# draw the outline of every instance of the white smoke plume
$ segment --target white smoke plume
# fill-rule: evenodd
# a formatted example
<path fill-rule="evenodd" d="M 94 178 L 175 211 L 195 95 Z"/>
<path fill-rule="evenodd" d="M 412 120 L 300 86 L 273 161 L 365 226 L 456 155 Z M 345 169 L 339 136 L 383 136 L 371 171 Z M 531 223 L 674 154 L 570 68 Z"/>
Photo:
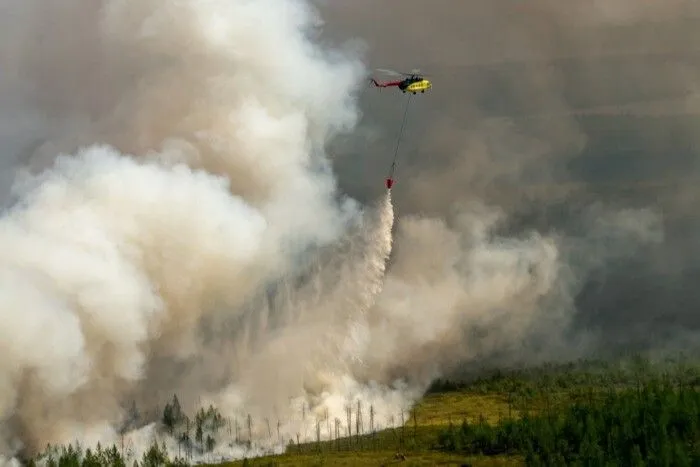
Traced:
<path fill-rule="evenodd" d="M 305 386 L 308 393 L 321 393 L 333 377 L 330 373 L 350 374 L 350 367 L 363 354 L 367 314 L 381 288 L 386 262 L 391 252 L 391 231 L 394 221 L 390 194 L 387 194 L 378 209 L 378 216 L 373 219 L 362 219 L 339 246 L 328 251 L 317 260 L 321 262 L 305 283 L 282 298 L 282 303 L 272 307 L 272 317 L 279 317 L 280 311 L 286 315 L 281 323 L 267 323 L 262 328 L 263 332 L 254 337 L 251 353 L 245 356 L 244 370 L 237 385 L 249 388 L 245 392 L 252 399 L 260 399 L 253 405 L 260 406 L 273 400 L 279 405 L 286 402 L 278 396 L 290 397 L 288 388 Z"/>
<path fill-rule="evenodd" d="M 575 309 L 575 297 L 587 275 L 615 260 L 629 258 L 646 245 L 655 244 L 663 240 L 663 227 L 658 213 L 645 209 L 617 211 L 597 205 L 588 209 L 579 237 L 566 237 L 553 233 L 548 235 L 533 231 L 516 236 L 498 233 L 507 219 L 503 211 L 473 201 L 470 205 L 460 206 L 446 219 L 416 216 L 402 218 L 397 235 L 394 258 L 376 307 L 373 311 L 368 365 L 374 378 L 388 382 L 399 377 L 416 387 L 425 388 L 437 377 L 459 373 L 462 366 L 504 364 L 508 365 L 577 358 L 593 351 L 594 336 L 581 333 L 566 337 Z"/>
<path fill-rule="evenodd" d="M 204 390 L 222 386 L 213 366 L 227 359 L 205 345 L 200 327 L 212 322 L 232 322 L 258 292 L 294 269 L 305 250 L 335 241 L 343 234 L 347 221 L 359 212 L 351 202 L 339 202 L 323 145 L 334 133 L 351 129 L 358 115 L 352 99 L 364 70 L 354 55 L 325 51 L 309 40 L 319 19 L 303 1 L 178 2 L 73 0 L 68 2 L 12 1 L 3 2 L 2 62 L 3 138 L 7 165 L 24 161 L 6 200 L 13 205 L 3 214 L 0 271 L 4 280 L 0 416 L 3 421 L 3 453 L 22 447 L 30 451 L 85 433 L 86 439 L 114 434 L 126 398 L 153 405 L 175 391 L 190 403 Z M 196 364 L 195 379 L 180 367 Z"/>
<path fill-rule="evenodd" d="M 23 450 L 32 454 L 49 443 L 115 443 L 132 399 L 145 410 L 156 409 L 177 393 L 187 413 L 211 403 L 242 425 L 251 416 L 252 447 L 218 440 L 215 455 L 229 458 L 282 448 L 288 439 L 315 431 L 317 419 L 345 421 L 346 406 L 359 401 L 385 418 L 407 408 L 433 376 L 462 359 L 519 347 L 545 320 L 550 331 L 565 329 L 575 279 L 559 238 L 533 234 L 523 238 L 493 237 L 499 216 L 484 208 L 464 211 L 451 226 L 445 220 L 409 218 L 399 225 L 398 250 L 385 280 L 385 267 L 392 251 L 393 207 L 389 192 L 376 209 L 363 209 L 338 194 L 324 146 L 337 133 L 352 130 L 358 116 L 354 96 L 363 84 L 364 68 L 355 51 L 328 51 L 313 43 L 319 19 L 303 0 L 180 1 L 132 0 L 4 0 L 0 17 L 0 123 L 4 165 L 16 181 L 3 195 L 7 205 L 0 221 L 1 328 L 0 344 L 0 455 L 8 458 Z M 125 437 L 139 455 L 157 433 L 153 423 L 132 429 Z M 460 330 L 466 324 L 491 337 L 464 341 Z M 179 448 L 174 437 L 164 437 L 172 455 Z M 612 219 L 598 228 L 619 231 Z"/>

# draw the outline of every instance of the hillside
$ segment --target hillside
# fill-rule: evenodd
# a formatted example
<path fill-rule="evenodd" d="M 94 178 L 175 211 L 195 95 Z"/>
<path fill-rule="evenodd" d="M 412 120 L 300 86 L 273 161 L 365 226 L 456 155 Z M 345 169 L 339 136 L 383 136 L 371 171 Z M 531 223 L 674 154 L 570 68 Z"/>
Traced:
<path fill-rule="evenodd" d="M 248 465 L 269 466 L 316 465 L 460 465 L 483 466 L 516 465 L 700 465 L 700 364 L 687 359 L 655 361 L 634 358 L 613 364 L 604 362 L 580 362 L 558 366 L 549 365 L 532 369 L 495 372 L 459 382 L 437 380 L 414 408 L 384 429 L 379 428 L 373 407 L 350 409 L 345 424 L 336 418 L 335 430 L 318 422 L 315 433 L 305 437 L 316 441 L 291 440 L 284 454 L 210 465 L 230 467 Z M 123 461 L 117 447 L 84 452 L 69 446 L 54 452 L 47 465 L 86 467 L 188 465 L 187 459 L 169 460 L 163 446 L 155 445 L 140 459 Z M 224 420 L 214 407 L 201 411 L 187 425 L 191 431 L 182 435 L 183 451 L 212 453 L 217 429 Z M 172 431 L 177 418 L 191 420 L 179 411 L 175 397 L 175 404 L 168 404 L 164 410 L 161 430 Z"/>
<path fill-rule="evenodd" d="M 650 464 L 669 462 L 673 465 L 688 465 L 700 459 L 700 427 L 697 421 L 700 414 L 700 366 L 687 360 L 655 362 L 635 359 L 613 365 L 602 362 L 581 362 L 569 365 L 493 374 L 462 384 L 438 381 L 399 427 L 359 436 L 346 437 L 327 442 L 291 444 L 285 454 L 223 464 L 227 466 L 358 465 L 461 465 L 484 466 L 509 465 L 576 465 L 580 463 L 613 461 L 620 465 L 639 465 L 643 459 Z"/>
<path fill-rule="evenodd" d="M 508 396 L 494 392 L 479 393 L 470 388 L 456 390 L 443 390 L 427 395 L 406 417 L 403 424 L 399 420 L 396 427 L 358 436 L 342 437 L 334 440 L 290 445 L 284 455 L 263 457 L 222 464 L 211 464 L 233 467 L 247 465 L 257 466 L 342 465 L 459 465 L 486 466 L 523 465 L 520 456 L 489 456 L 452 453 L 434 449 L 438 437 L 453 424 L 459 424 L 465 419 L 475 423 L 483 418 L 489 423 L 496 424 L 510 413 L 514 415 L 519 411 L 508 403 Z"/>

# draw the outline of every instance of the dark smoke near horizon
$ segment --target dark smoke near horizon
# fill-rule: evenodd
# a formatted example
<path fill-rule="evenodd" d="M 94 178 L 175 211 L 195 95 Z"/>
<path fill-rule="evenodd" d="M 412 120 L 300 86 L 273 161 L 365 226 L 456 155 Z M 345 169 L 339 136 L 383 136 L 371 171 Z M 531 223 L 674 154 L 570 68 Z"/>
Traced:
<path fill-rule="evenodd" d="M 700 334 L 700 296 L 695 283 L 700 277 L 700 226 L 694 207 L 700 198 L 698 169 L 700 116 L 700 96 L 696 91 L 700 76 L 700 6 L 692 1 L 644 2 L 637 0 L 582 2 L 483 0 L 464 2 L 437 0 L 433 2 L 356 0 L 352 2 L 323 2 L 321 6 L 330 40 L 360 37 L 366 42 L 368 67 L 407 71 L 418 67 L 435 82 L 431 93 L 413 97 L 401 149 L 395 196 L 399 219 L 413 214 L 450 219 L 455 206 L 477 201 L 500 208 L 508 215 L 500 230 L 512 234 L 533 229 L 583 239 L 604 210 L 649 208 L 658 214 L 663 228 L 662 239 L 646 244 L 629 257 L 610 260 L 588 267 L 575 295 L 575 310 L 567 334 L 572 343 L 584 334 L 591 343 L 573 355 L 614 355 L 630 351 L 691 350 Z M 362 96 L 363 120 L 357 133 L 363 136 L 338 143 L 336 167 L 342 188 L 356 198 L 374 197 L 391 162 L 406 97 L 394 91 L 368 88 Z"/>
<path fill-rule="evenodd" d="M 693 93 L 700 68 L 692 45 L 700 9 L 683 1 L 596 0 L 592 3 L 415 0 L 322 2 L 319 19 L 309 0 L 202 1 L 118 0 L 3 0 L 0 18 L 0 163 L 2 167 L 0 227 L 0 462 L 77 440 L 85 447 L 125 440 L 140 457 L 157 433 L 177 453 L 178 434 L 161 434 L 157 416 L 130 423 L 130 406 L 155 414 L 175 392 L 188 414 L 212 403 L 229 420 L 255 419 L 250 447 L 219 431 L 214 454 L 231 459 L 285 449 L 285 441 L 335 418 L 345 419 L 347 406 L 360 402 L 386 420 L 411 406 L 436 378 L 469 366 L 532 363 L 630 350 L 682 348 L 698 339 L 693 281 L 699 261 L 694 208 L 698 109 Z M 383 190 L 405 102 L 398 93 L 366 87 L 366 68 L 424 69 L 435 82 L 434 90 L 413 100 L 392 193 Z M 271 435 L 264 421 L 278 422 L 280 439 Z"/>

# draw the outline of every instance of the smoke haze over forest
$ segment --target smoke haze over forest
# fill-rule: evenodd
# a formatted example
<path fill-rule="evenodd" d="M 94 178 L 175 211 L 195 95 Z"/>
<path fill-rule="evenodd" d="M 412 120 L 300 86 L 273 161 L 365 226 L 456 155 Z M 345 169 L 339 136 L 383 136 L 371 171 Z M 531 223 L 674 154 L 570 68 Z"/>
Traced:
<path fill-rule="evenodd" d="M 687 349 L 698 337 L 696 277 L 700 271 L 699 224 L 696 219 L 699 110 L 696 87 L 700 63 L 695 39 L 700 21 L 700 7 L 689 1 L 606 0 L 583 2 L 481 0 L 466 2 L 441 0 L 331 1 L 274 0 L 193 2 L 4 0 L 0 17 L 0 194 L 4 208 L 0 222 L 0 317 L 0 457 L 38 450 L 48 443 L 114 441 L 132 401 L 150 410 L 177 393 L 187 409 L 212 402 L 227 416 L 279 419 L 286 439 L 316 422 L 296 417 L 300 403 L 316 414 L 344 417 L 344 404 L 359 399 L 387 414 L 411 404 L 434 378 L 475 365 L 527 363 L 636 350 Z M 433 90 L 412 98 L 392 194 L 383 190 L 406 100 L 399 91 L 367 87 L 373 68 L 420 69 L 433 80 Z M 143 446 L 155 425 L 130 427 L 130 437 Z M 220 443 L 218 455 L 240 458 L 245 448 Z"/>

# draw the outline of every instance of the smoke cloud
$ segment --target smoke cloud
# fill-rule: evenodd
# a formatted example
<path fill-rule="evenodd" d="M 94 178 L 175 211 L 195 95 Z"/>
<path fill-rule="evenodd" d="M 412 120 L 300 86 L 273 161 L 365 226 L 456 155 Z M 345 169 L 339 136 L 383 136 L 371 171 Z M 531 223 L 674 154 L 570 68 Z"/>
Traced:
<path fill-rule="evenodd" d="M 261 321 L 257 298 L 274 284 L 304 269 L 304 257 L 347 236 L 346 228 L 362 216 L 358 204 L 339 195 L 324 147 L 330 137 L 352 128 L 358 115 L 353 98 L 364 69 L 355 52 L 326 50 L 310 42 L 319 18 L 305 2 L 128 2 L 4 2 L 2 52 L 3 142 L 4 165 L 13 171 L 14 184 L 5 187 L 0 272 L 4 280 L 0 412 L 3 454 L 11 455 L 19 448 L 31 453 L 51 442 L 113 440 L 131 398 L 150 409 L 177 392 L 188 411 L 207 394 L 219 400 L 233 383 L 243 381 L 242 398 L 255 396 L 264 364 L 269 375 L 291 361 L 293 352 L 275 356 L 275 348 L 313 341 L 339 327 L 338 323 L 286 317 L 300 333 L 281 328 L 292 340 L 274 338 L 271 325 L 259 336 L 253 335 L 253 324 Z M 368 296 L 353 306 L 360 312 L 368 307 L 384 269 L 371 263 Z M 281 381 L 283 396 L 304 394 L 301 381 Z M 347 273 L 357 279 L 350 296 L 359 295 L 365 272 L 355 269 Z M 275 398 L 255 401 L 266 411 Z M 284 325 L 286 305 L 275 317 Z M 299 364 L 308 356 L 298 349 Z"/>
<path fill-rule="evenodd" d="M 654 273 L 664 265 L 676 274 L 693 256 L 668 259 L 670 222 L 689 208 L 687 185 L 675 186 L 668 198 L 600 196 L 595 178 L 610 180 L 612 170 L 594 171 L 603 123 L 576 118 L 576 112 L 629 103 L 616 94 L 622 89 L 678 99 L 693 72 L 691 65 L 663 65 L 654 77 L 633 78 L 639 63 L 620 66 L 627 83 L 606 86 L 609 70 L 591 57 L 612 53 L 598 32 L 607 27 L 641 29 L 640 22 L 681 12 L 682 2 L 634 7 L 623 0 L 574 16 L 554 2 L 539 2 L 516 14 L 502 2 L 438 5 L 405 1 L 399 9 L 353 2 L 320 4 L 319 10 L 332 26 L 331 37 L 313 6 L 301 0 L 213 1 L 207 2 L 7 0 L 0 21 L 0 132 L 3 168 L 0 269 L 3 281 L 0 380 L 0 456 L 34 453 L 49 443 L 115 441 L 127 420 L 129 403 L 153 412 L 176 393 L 188 413 L 210 403 L 241 424 L 250 415 L 252 447 L 218 439 L 215 455 L 230 458 L 282 448 L 288 440 L 315 431 L 317 421 L 345 420 L 347 406 L 358 401 L 388 421 L 418 398 L 433 378 L 469 364 L 528 362 L 588 353 L 630 319 L 591 312 L 607 295 L 590 291 L 641 258 Z M 366 94 L 364 48 L 351 41 L 334 48 L 320 45 L 344 36 L 366 38 L 380 66 L 427 69 L 435 81 L 434 92 L 414 98 L 393 194 L 378 192 L 393 146 L 404 101 L 389 92 Z M 654 122 L 629 123 L 628 139 L 662 152 L 670 139 Z M 157 433 L 152 413 L 140 426 L 130 426 L 125 437 L 139 454 Z M 638 40 L 616 41 L 618 54 L 648 50 L 652 34 Z M 663 127 L 692 142 L 690 119 Z M 643 336 L 649 321 L 641 320 L 624 337 Z M 681 46 L 677 28 L 669 28 L 668 44 Z M 568 68 L 556 66 L 555 60 L 575 56 Z M 174 437 L 164 436 L 171 453 L 179 448 Z M 266 422 L 278 421 L 279 440 Z M 426 31 L 425 24 L 441 24 L 441 31 Z M 401 20 L 405 27 L 391 31 L 391 23 Z M 629 289 L 618 288 L 611 297 L 624 296 Z M 374 106 L 363 115 L 359 104 Z"/>

